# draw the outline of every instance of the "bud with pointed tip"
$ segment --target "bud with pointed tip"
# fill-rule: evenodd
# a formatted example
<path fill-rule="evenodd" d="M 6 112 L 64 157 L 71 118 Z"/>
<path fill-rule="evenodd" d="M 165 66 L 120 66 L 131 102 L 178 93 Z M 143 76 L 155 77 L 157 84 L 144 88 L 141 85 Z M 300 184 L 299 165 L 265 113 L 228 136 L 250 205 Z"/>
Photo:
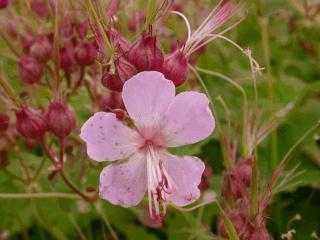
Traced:
<path fill-rule="evenodd" d="M 7 130 L 9 127 L 10 120 L 8 115 L 5 113 L 0 112 L 0 133 L 3 132 L 7 131 Z"/>
<path fill-rule="evenodd" d="M 55 135 L 60 138 L 63 138 L 69 135 L 76 125 L 76 116 L 74 110 L 65 101 L 61 100 L 55 100 L 50 103 L 48 110 L 46 114 L 46 118 L 48 125 L 50 131 Z"/>
<path fill-rule="evenodd" d="M 19 133 L 26 138 L 36 139 L 40 139 L 44 134 L 47 128 L 47 125 L 44 117 L 35 110 L 30 108 L 26 105 L 23 105 L 21 109 L 22 110 L 16 111 L 16 128 Z"/>
<path fill-rule="evenodd" d="M 124 106 L 123 101 L 121 95 L 121 93 L 112 91 L 102 96 L 98 96 L 97 101 L 99 107 L 101 111 L 109 112 L 114 109 L 122 109 Z"/>
<path fill-rule="evenodd" d="M 23 83 L 30 84 L 39 83 L 44 73 L 44 66 L 35 59 L 31 57 L 26 56 L 22 56 L 19 60 L 19 74 L 21 79 Z"/>
<path fill-rule="evenodd" d="M 9 0 L 0 0 L 0 9 L 3 9 L 7 7 L 9 2 Z"/>
<path fill-rule="evenodd" d="M 96 58 L 97 54 L 97 52 L 95 46 L 91 43 L 83 43 L 81 44 L 80 44 L 75 47 L 74 56 L 75 60 L 79 65 L 84 66 L 93 64 Z"/>
<path fill-rule="evenodd" d="M 28 33 L 22 36 L 21 37 L 20 42 L 22 46 L 23 50 L 25 53 L 29 53 L 30 48 L 32 45 L 34 38 L 31 34 Z"/>
<path fill-rule="evenodd" d="M 128 54 L 128 58 L 131 63 L 134 64 L 139 71 L 149 71 L 153 70 L 156 71 L 160 71 L 162 70 L 162 66 L 164 62 L 164 58 L 162 50 L 157 46 L 157 41 L 156 36 L 152 36 L 151 34 L 145 34 L 147 35 L 142 35 L 141 39 L 135 44 L 129 52 Z"/>
<path fill-rule="evenodd" d="M 163 66 L 162 71 L 166 78 L 172 81 L 176 85 L 174 86 L 179 86 L 183 84 L 186 80 L 188 73 L 188 58 L 179 48 L 172 53 L 166 56 L 164 62 Z"/>
<path fill-rule="evenodd" d="M 252 173 L 253 161 L 252 159 L 248 159 L 246 160 L 241 160 L 239 164 L 236 166 L 235 170 L 235 174 L 237 174 L 239 179 L 240 179 L 244 182 L 247 187 L 250 186 Z"/>
<path fill-rule="evenodd" d="M 121 36 L 119 32 L 114 29 L 111 29 L 111 28 L 106 31 L 107 36 L 110 41 L 112 46 L 115 48 L 116 52 L 118 52 L 122 54 L 128 52 L 130 48 L 131 47 L 129 42 L 122 36 Z"/>
<path fill-rule="evenodd" d="M 124 82 L 134 76 L 137 72 L 136 68 L 129 62 L 125 59 L 126 58 L 121 57 L 115 61 L 115 70 L 114 74 L 110 73 L 110 69 L 111 68 L 107 67 L 103 70 L 102 80 L 102 84 L 107 88 L 113 91 L 117 91 L 121 93 Z"/>
<path fill-rule="evenodd" d="M 46 63 L 50 58 L 51 56 L 52 51 L 52 47 L 47 37 L 42 35 L 40 36 L 38 36 L 33 43 L 30 48 L 30 55 L 34 58 L 40 62 Z"/>
<path fill-rule="evenodd" d="M 49 2 L 45 0 L 29 0 L 30 2 L 31 8 L 34 13 L 40 17 L 44 18 L 48 16 L 49 14 L 49 8 L 48 4 Z"/>
<path fill-rule="evenodd" d="M 73 52 L 74 54 L 74 48 L 72 43 L 71 42 L 67 44 L 65 45 L 67 46 L 62 47 L 59 52 L 60 54 L 60 66 L 63 70 L 67 72 L 71 72 L 72 70 L 73 65 L 74 61 Z"/>

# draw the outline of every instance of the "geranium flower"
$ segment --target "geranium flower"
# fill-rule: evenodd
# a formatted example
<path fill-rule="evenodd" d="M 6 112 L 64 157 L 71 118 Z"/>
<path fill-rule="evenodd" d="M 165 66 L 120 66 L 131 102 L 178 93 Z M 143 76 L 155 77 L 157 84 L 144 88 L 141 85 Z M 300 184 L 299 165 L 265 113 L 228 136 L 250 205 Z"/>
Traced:
<path fill-rule="evenodd" d="M 131 128 L 116 118 L 115 113 L 97 112 L 81 127 L 81 138 L 86 142 L 88 156 L 96 161 L 112 161 L 113 163 L 104 168 L 100 176 L 100 184 L 99 189 L 100 197 L 109 201 L 113 204 L 129 207 L 137 205 L 142 199 L 146 191 L 149 199 L 149 212 L 151 217 L 162 218 L 166 212 L 166 208 L 169 200 L 177 206 L 186 206 L 199 198 L 200 192 L 198 188 L 205 165 L 199 158 L 190 156 L 177 157 L 169 153 L 165 148 L 177 147 L 188 144 L 193 144 L 208 137 L 212 132 L 215 126 L 215 122 L 208 105 L 208 98 L 204 94 L 190 91 L 181 93 L 175 96 L 175 87 L 172 81 L 166 80 L 162 73 L 153 71 L 139 73 L 124 83 L 122 95 L 125 107 L 136 128 Z"/>

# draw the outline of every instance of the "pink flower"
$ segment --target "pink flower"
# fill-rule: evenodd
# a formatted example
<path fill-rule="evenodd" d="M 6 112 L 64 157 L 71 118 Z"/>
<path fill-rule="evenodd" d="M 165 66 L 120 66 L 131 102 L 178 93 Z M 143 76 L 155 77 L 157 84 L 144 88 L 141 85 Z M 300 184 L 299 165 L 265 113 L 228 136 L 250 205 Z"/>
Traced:
<path fill-rule="evenodd" d="M 179 157 L 169 153 L 165 148 L 177 147 L 188 144 L 193 144 L 208 137 L 212 132 L 215 126 L 215 121 L 209 108 L 207 98 L 204 94 L 196 92 L 184 92 L 175 96 L 175 87 L 172 81 L 167 80 L 161 73 L 154 71 L 141 72 L 124 83 L 122 95 L 124 104 L 128 113 L 135 125 L 134 129 L 130 128 L 117 119 L 115 113 L 97 112 L 81 127 L 81 138 L 87 143 L 87 154 L 95 161 L 117 161 L 104 168 L 100 176 L 100 197 L 109 201 L 113 204 L 118 204 L 124 207 L 136 206 L 142 199 L 146 191 L 149 199 L 149 211 L 151 218 L 161 220 L 166 212 L 166 206 L 169 201 L 178 206 L 186 206 L 199 198 L 200 192 L 198 188 L 205 165 L 198 157 L 187 156 Z"/>

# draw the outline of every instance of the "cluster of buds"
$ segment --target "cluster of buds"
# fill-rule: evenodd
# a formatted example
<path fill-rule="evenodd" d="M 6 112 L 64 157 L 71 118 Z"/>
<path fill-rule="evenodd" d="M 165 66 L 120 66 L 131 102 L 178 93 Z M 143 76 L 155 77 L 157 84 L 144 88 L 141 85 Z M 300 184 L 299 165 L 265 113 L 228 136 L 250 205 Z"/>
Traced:
<path fill-rule="evenodd" d="M 259 213 L 252 215 L 252 203 L 249 196 L 249 188 L 252 186 L 253 158 L 249 158 L 247 159 L 241 159 L 233 168 L 233 169 L 224 173 L 221 188 L 221 193 L 225 200 L 226 205 L 224 210 L 234 227 L 241 240 L 270 240 L 272 239 L 265 226 L 265 210 L 267 206 L 266 198 L 263 195 L 259 200 Z M 228 233 L 222 216 L 218 217 L 217 227 L 220 235 L 224 237 L 228 237 Z"/>
<path fill-rule="evenodd" d="M 53 134 L 61 139 L 69 135 L 71 131 L 75 129 L 76 121 L 76 117 L 75 113 L 71 107 L 62 100 L 57 100 L 51 102 L 46 113 L 45 114 L 43 110 L 39 110 L 31 108 L 26 104 L 23 104 L 21 108 L 15 112 L 16 118 L 16 129 L 22 136 L 28 140 L 35 140 L 39 141 L 43 139 L 45 132 L 48 131 L 52 132 Z"/>

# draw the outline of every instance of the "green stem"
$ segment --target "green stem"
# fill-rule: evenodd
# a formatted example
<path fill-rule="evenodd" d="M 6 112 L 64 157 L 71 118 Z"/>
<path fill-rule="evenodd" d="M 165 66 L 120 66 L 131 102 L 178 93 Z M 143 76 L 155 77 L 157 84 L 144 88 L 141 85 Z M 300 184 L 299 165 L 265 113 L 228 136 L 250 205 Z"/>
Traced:
<path fill-rule="evenodd" d="M 46 193 L 0 193 L 0 199 L 16 200 L 27 199 L 38 199 L 55 198 L 72 199 L 77 200 L 82 199 L 76 194 L 67 193 L 55 192 L 48 192 Z"/>
<path fill-rule="evenodd" d="M 95 205 L 97 213 L 101 216 L 104 222 L 110 233 L 115 240 L 119 240 L 119 239 L 116 233 L 112 227 L 108 219 L 104 213 L 102 209 L 102 206 L 97 204 Z"/>
<path fill-rule="evenodd" d="M 0 77 L 0 85 L 3 89 L 7 95 L 17 107 L 20 106 L 20 102 L 19 98 L 12 87 L 11 86 L 4 78 Z"/>

